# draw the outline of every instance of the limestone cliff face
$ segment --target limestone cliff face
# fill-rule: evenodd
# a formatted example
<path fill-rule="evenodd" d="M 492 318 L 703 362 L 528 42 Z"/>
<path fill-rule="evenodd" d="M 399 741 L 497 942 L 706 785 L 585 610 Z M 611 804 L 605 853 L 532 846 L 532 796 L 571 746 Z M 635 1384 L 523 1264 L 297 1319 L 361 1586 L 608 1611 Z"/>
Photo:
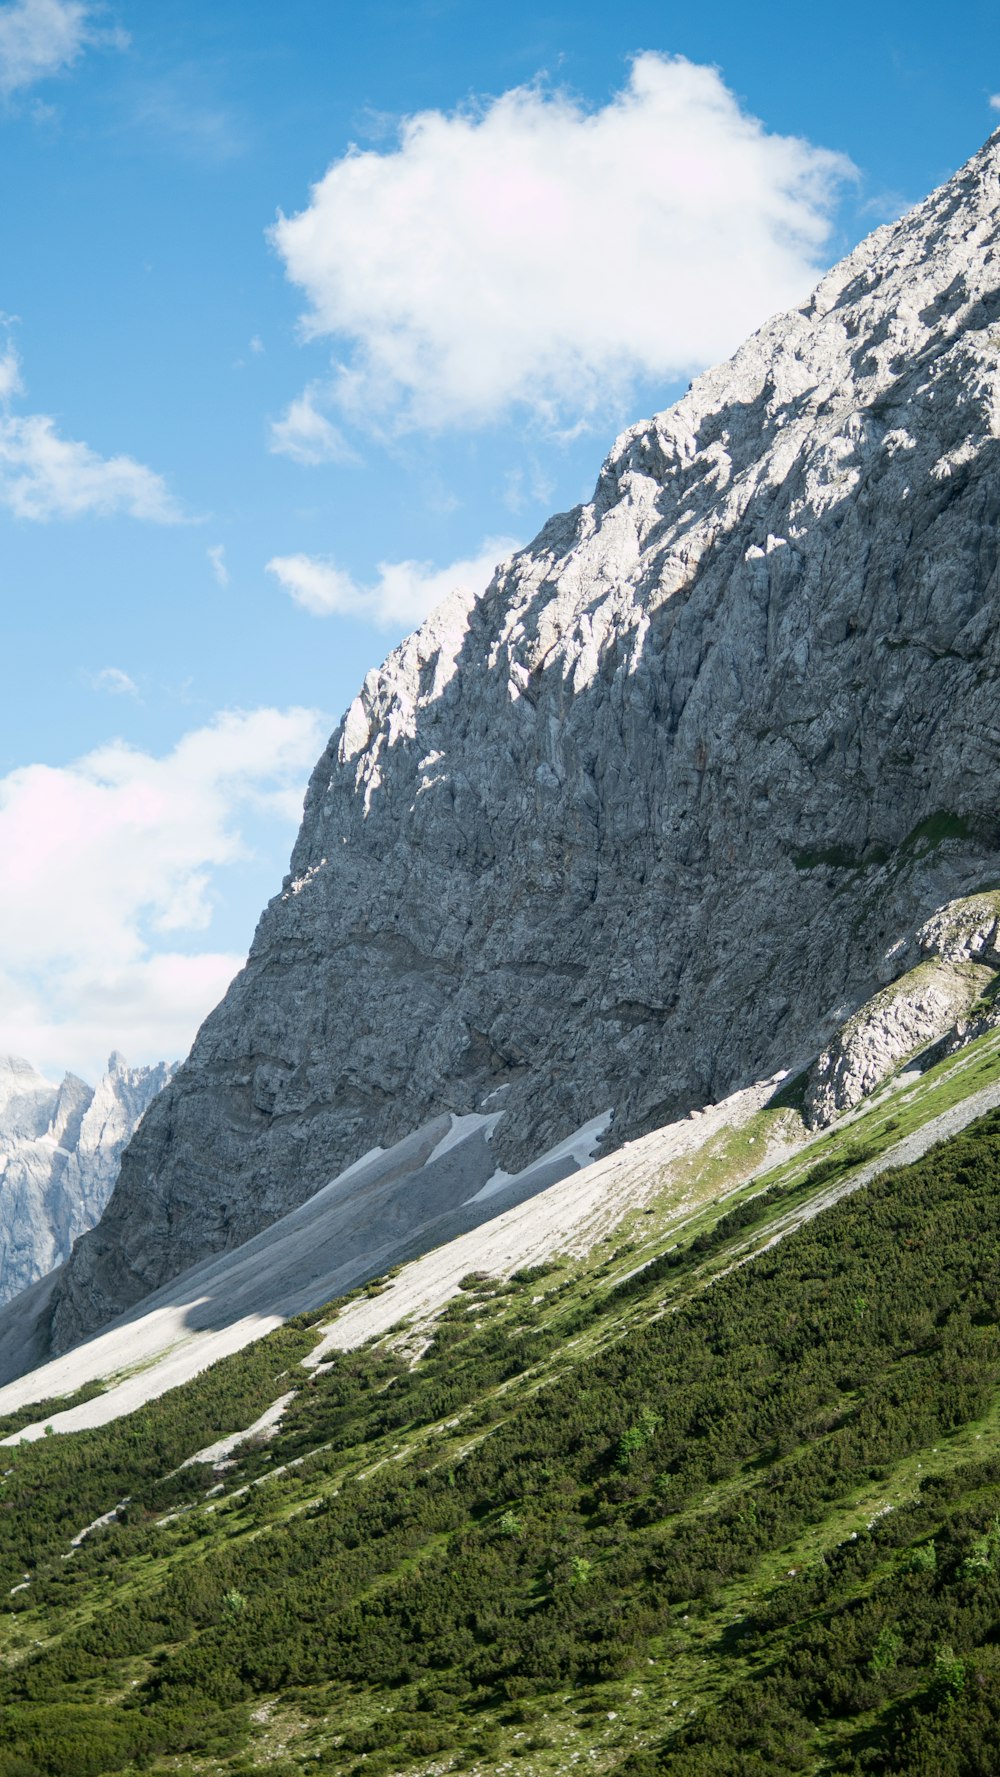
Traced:
<path fill-rule="evenodd" d="M 43 1078 L 25 1059 L 0 1056 L 0 1303 L 6 1302 L 67 1259 L 75 1239 L 97 1222 L 115 1184 L 122 1152 L 153 1097 L 170 1078 L 167 1066 L 130 1068 L 116 1052 L 96 1089 L 69 1073 L 58 1087 Z"/>
<path fill-rule="evenodd" d="M 518 1164 L 612 1105 L 611 1144 L 818 1050 L 851 1010 L 919 959 L 906 940 L 937 907 L 997 879 L 1000 652 L 1000 136 L 901 223 L 880 230 L 825 278 L 806 307 L 774 320 L 674 406 L 616 441 L 589 504 L 551 520 L 530 548 L 502 564 L 485 596 L 449 602 L 369 676 L 314 772 L 289 877 L 262 917 L 248 963 L 127 1151 L 118 1185 L 99 1228 L 80 1241 L 56 1296 L 51 1336 L 60 1349 L 198 1258 L 246 1239 L 374 1145 L 390 1143 L 443 1109 L 466 1112 L 509 1084 L 494 1142 L 500 1165 Z"/>

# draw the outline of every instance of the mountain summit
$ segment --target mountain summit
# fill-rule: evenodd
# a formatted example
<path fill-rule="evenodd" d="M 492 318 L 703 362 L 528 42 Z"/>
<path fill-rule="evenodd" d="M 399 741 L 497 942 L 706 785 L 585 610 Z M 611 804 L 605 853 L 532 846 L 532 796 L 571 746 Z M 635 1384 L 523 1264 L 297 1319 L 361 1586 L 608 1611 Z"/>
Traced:
<path fill-rule="evenodd" d="M 852 1010 L 917 960 L 913 934 L 944 903 L 1000 879 L 998 644 L 1000 500 L 1000 133 L 951 180 L 899 223 L 880 229 L 824 278 L 806 306 L 771 321 L 726 364 L 699 378 L 677 405 L 618 438 L 590 503 L 552 519 L 530 547 L 502 564 L 482 597 L 454 596 L 368 676 L 314 772 L 288 879 L 261 919 L 247 964 L 131 1143 L 103 1222 L 79 1241 L 52 1300 L 51 1347 L 61 1350 L 190 1264 L 246 1240 L 375 1147 L 391 1145 L 444 1111 L 502 1110 L 492 1139 L 499 1166 L 513 1170 L 609 1108 L 611 1146 L 817 1052 Z"/>

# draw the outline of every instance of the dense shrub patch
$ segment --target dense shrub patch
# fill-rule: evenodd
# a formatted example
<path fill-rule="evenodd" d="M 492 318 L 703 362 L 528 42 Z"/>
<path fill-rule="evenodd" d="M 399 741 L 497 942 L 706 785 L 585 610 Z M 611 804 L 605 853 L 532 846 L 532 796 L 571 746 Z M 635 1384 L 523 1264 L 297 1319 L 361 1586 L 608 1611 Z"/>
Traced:
<path fill-rule="evenodd" d="M 170 1567 L 114 1593 L 115 1572 L 138 1574 L 164 1544 L 150 1514 L 201 1496 L 205 1475 L 161 1479 L 200 1443 L 256 1416 L 313 1336 L 292 1327 L 113 1428 L 20 1451 L 0 1497 L 0 1547 L 12 1582 L 35 1563 L 37 1578 L 10 1606 L 87 1602 L 54 1642 L 0 1673 L 0 1702 L 9 1712 L 0 1777 L 73 1769 L 96 1774 L 188 1749 L 207 1753 L 240 1742 L 249 1705 L 261 1693 L 314 1690 L 337 1731 L 322 1768 L 369 1773 L 487 1742 L 502 1714 L 541 1695 L 621 1680 L 649 1659 L 683 1658 L 687 1619 L 704 1620 L 724 1593 L 749 1601 L 712 1654 L 719 1683 L 695 1719 L 624 1757 L 621 1777 L 814 1770 L 958 1773 L 993 1770 L 1000 1723 L 1000 1468 L 991 1458 L 927 1478 L 911 1500 L 789 1574 L 780 1553 L 921 1452 L 990 1411 L 1000 1386 L 1000 1116 L 993 1116 L 908 1169 L 888 1175 L 665 1314 L 664 1291 L 684 1271 L 672 1255 L 583 1305 L 551 1278 L 544 1316 L 533 1303 L 538 1273 L 508 1291 L 471 1276 L 415 1368 L 380 1347 L 344 1356 L 300 1391 L 275 1446 L 242 1462 L 241 1485 L 302 1456 L 317 1503 L 283 1516 L 281 1483 L 268 1483 L 178 1525 Z M 128 1520 L 63 1564 L 66 1536 L 106 1506 L 108 1490 L 133 1501 Z M 780 1194 L 733 1210 L 686 1259 L 693 1264 L 785 1204 Z M 471 1406 L 461 1452 L 426 1429 Z M 573 1357 L 566 1330 L 614 1332 L 617 1312 L 628 1330 Z M 99 1710 L 93 1700 L 132 1660 L 141 1677 Z M 504 1390 L 536 1374 L 544 1386 Z"/>

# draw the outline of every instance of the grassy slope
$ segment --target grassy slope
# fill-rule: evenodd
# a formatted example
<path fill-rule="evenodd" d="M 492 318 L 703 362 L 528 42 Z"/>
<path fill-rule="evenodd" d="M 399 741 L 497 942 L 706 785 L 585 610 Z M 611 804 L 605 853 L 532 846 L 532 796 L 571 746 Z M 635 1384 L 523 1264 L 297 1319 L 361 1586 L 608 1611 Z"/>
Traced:
<path fill-rule="evenodd" d="M 250 1422 L 293 1382 L 315 1333 L 292 1325 L 114 1426 L 13 1450 L 0 1495 L 0 1585 L 10 1598 L 0 1637 L 1 1777 L 130 1770 L 371 1772 L 516 1769 L 547 1775 L 579 1765 L 620 1773 L 867 1770 L 985 1771 L 1000 1731 L 1000 1535 L 994 1522 L 1000 1479 L 1000 1119 L 994 1116 L 904 1172 L 886 1175 L 763 1253 L 764 1244 L 914 1127 L 1000 1074 L 995 1036 L 874 1104 L 753 1184 L 732 1190 L 752 1147 L 794 1118 L 794 1093 L 692 1163 L 693 1214 L 680 1235 L 655 1206 L 591 1255 L 503 1285 L 481 1280 L 443 1312 L 431 1347 L 414 1365 L 404 1359 L 406 1328 L 305 1381 L 276 1438 L 217 1476 L 177 1465 L 216 1436 Z M 120 1518 L 69 1554 L 71 1536 L 128 1496 Z"/>

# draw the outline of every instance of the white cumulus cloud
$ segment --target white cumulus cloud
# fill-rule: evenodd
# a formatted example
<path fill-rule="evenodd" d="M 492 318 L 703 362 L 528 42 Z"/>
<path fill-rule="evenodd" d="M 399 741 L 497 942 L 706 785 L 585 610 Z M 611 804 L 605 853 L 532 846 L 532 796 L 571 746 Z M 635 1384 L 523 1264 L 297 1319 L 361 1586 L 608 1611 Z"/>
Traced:
<path fill-rule="evenodd" d="M 230 574 L 225 561 L 225 547 L 221 543 L 208 547 L 207 553 L 217 584 L 224 588 L 230 584 Z"/>
<path fill-rule="evenodd" d="M 0 1050 L 24 1054 L 44 1068 L 72 1067 L 90 1078 L 114 1045 L 136 1060 L 180 1056 L 244 959 L 199 938 L 212 924 L 217 871 L 250 855 L 243 828 L 262 812 L 293 824 L 300 814 L 304 781 L 325 737 L 319 716 L 305 709 L 221 713 L 212 723 L 188 733 L 162 758 L 114 741 L 65 766 L 27 764 L 0 778 L 0 853 L 7 861 L 0 875 Z"/>
<path fill-rule="evenodd" d="M 17 517 L 37 521 L 74 518 L 88 514 L 104 517 L 119 513 L 160 523 L 179 522 L 181 513 L 161 476 L 128 456 L 102 457 L 83 442 L 62 437 L 52 416 L 41 414 L 19 414 L 11 411 L 11 402 L 24 391 L 18 358 L 10 346 L 0 361 L 0 505 Z"/>
<path fill-rule="evenodd" d="M 551 422 L 576 418 L 621 395 L 638 375 L 670 379 L 724 357 L 773 312 L 801 300 L 819 274 L 837 192 L 855 170 L 847 159 L 797 138 L 770 133 L 728 90 L 716 69 L 646 52 L 635 58 L 626 87 L 598 111 L 541 82 L 452 113 L 425 111 L 402 122 L 397 145 L 383 152 L 353 148 L 328 169 L 301 214 L 279 218 L 270 235 L 290 276 L 308 298 L 305 333 L 337 341 L 337 400 L 353 418 L 388 417 L 397 427 L 485 423 L 519 403 Z"/>
<path fill-rule="evenodd" d="M 988 102 L 991 108 L 1000 112 L 1000 93 L 995 94 L 991 95 Z"/>
<path fill-rule="evenodd" d="M 396 563 L 378 563 L 375 583 L 363 585 L 329 559 L 313 557 L 303 553 L 272 558 L 266 566 L 299 606 L 316 616 L 353 615 L 384 629 L 412 629 L 449 595 L 460 588 L 477 592 L 485 590 L 498 563 L 521 545 L 511 539 L 500 537 L 487 540 L 477 556 L 460 560 L 441 570 L 428 563 L 409 560 Z"/>
<path fill-rule="evenodd" d="M 93 19 L 97 8 L 80 0 L 15 0 L 0 7 L 0 94 L 7 96 L 63 71 L 74 63 L 89 43 L 101 41 L 123 44 L 122 33 L 101 31 L 94 28 Z"/>

